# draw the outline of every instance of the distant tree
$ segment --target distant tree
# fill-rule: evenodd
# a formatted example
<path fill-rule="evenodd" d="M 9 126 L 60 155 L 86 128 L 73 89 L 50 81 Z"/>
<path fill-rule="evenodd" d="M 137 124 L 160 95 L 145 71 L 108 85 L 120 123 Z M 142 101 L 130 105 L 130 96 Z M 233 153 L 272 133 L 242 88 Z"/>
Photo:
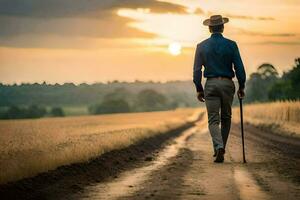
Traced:
<path fill-rule="evenodd" d="M 50 112 L 51 116 L 56 117 L 61 117 L 65 116 L 63 109 L 60 107 L 53 107 Z"/>
<path fill-rule="evenodd" d="M 18 119 L 25 118 L 26 114 L 26 111 L 25 110 L 20 108 L 16 106 L 10 106 L 6 112 L 2 114 L 4 115 L 0 116 L 3 118 L 1 119 Z"/>
<path fill-rule="evenodd" d="M 273 79 L 277 77 L 278 77 L 278 73 L 274 66 L 273 65 L 268 63 L 263 63 L 265 64 L 260 65 L 257 70 L 257 73 L 260 74 L 261 78 L 264 79 Z"/>
<path fill-rule="evenodd" d="M 29 106 L 26 112 L 26 118 L 39 118 L 45 116 L 47 112 L 45 108 L 43 107 L 41 107 L 36 105 L 32 105 L 30 106 Z"/>
<path fill-rule="evenodd" d="M 89 112 L 92 114 L 98 114 L 115 113 L 123 113 L 130 112 L 130 107 L 127 101 L 120 99 L 116 99 L 114 100 L 104 100 L 101 104 L 97 104 L 90 107 L 89 108 Z"/>
<path fill-rule="evenodd" d="M 21 108 L 17 106 L 10 106 L 8 110 L 4 113 L 2 114 L 1 118 L 4 119 L 15 119 L 32 118 L 39 118 L 45 116 L 46 112 L 46 110 L 45 108 L 34 105 L 32 105 L 27 108 Z"/>
<path fill-rule="evenodd" d="M 268 94 L 270 99 L 273 100 L 287 100 L 285 99 L 293 100 L 300 99 L 300 58 L 296 58 L 295 60 L 295 64 L 291 70 L 283 74 L 282 78 L 277 81 L 277 82 L 273 84 Z"/>
<path fill-rule="evenodd" d="M 154 90 L 150 89 L 145 89 L 138 93 L 136 101 L 136 109 L 139 111 L 149 111 L 164 110 L 168 109 L 168 105 L 167 98 L 163 95 L 159 93 Z"/>
<path fill-rule="evenodd" d="M 103 97 L 104 102 L 105 101 L 116 100 L 122 99 L 129 100 L 132 94 L 126 89 L 121 87 L 120 88 L 116 88 L 114 91 L 107 94 Z"/>
<path fill-rule="evenodd" d="M 272 65 L 268 63 L 264 63 L 258 67 L 257 72 L 251 74 L 249 80 L 247 81 L 246 92 L 246 99 L 244 99 L 248 102 L 261 102 L 268 101 L 269 99 L 268 93 L 272 86 L 278 79 L 278 73 L 275 67 Z"/>
<path fill-rule="evenodd" d="M 292 86 L 290 81 L 286 81 L 280 80 L 273 84 L 268 94 L 270 100 L 281 100 L 290 99 L 288 98 L 292 95 L 290 94 L 292 91 Z"/>

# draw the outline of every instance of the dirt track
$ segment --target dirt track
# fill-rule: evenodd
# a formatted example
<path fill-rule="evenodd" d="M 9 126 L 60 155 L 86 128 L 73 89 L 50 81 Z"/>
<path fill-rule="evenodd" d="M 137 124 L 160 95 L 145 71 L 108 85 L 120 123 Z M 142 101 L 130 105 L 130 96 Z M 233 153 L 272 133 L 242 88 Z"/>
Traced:
<path fill-rule="evenodd" d="M 101 199 L 213 199 L 281 199 L 300 199 L 299 174 L 299 147 L 293 139 L 290 146 L 286 145 L 287 139 L 278 138 L 273 140 L 266 141 L 267 138 L 271 136 L 252 127 L 246 126 L 247 135 L 249 136 L 246 141 L 247 147 L 246 149 L 247 153 L 248 164 L 241 164 L 241 149 L 238 125 L 234 125 L 232 129 L 232 133 L 226 155 L 226 162 L 223 164 L 217 164 L 213 163 L 211 144 L 207 129 L 202 126 L 190 129 L 186 131 L 176 140 L 174 144 L 166 148 L 169 153 L 160 152 L 153 163 L 146 164 L 144 167 L 134 169 L 125 173 L 120 177 L 110 182 L 98 184 L 88 187 L 84 193 L 73 197 L 87 199 L 95 197 Z M 293 152 L 293 154 L 286 154 L 289 152 Z M 264 134 L 264 136 L 257 134 Z"/>
<path fill-rule="evenodd" d="M 213 199 L 281 199 L 300 199 L 300 146 L 299 141 L 289 138 L 274 137 L 270 133 L 266 133 L 248 125 L 245 127 L 246 141 L 247 164 L 242 164 L 240 139 L 238 125 L 233 125 L 225 158 L 225 163 L 221 164 L 213 163 L 212 151 L 210 137 L 205 124 L 199 124 L 180 133 L 175 133 L 161 149 L 159 144 L 150 148 L 145 146 L 145 153 L 126 158 L 127 162 L 121 163 L 119 170 L 113 169 L 115 161 L 101 161 L 107 163 L 107 168 L 98 168 L 107 170 L 111 167 L 107 177 L 97 177 L 97 169 L 92 168 L 94 173 L 89 172 L 89 168 L 85 167 L 86 172 L 82 173 L 81 169 L 78 174 L 74 173 L 72 178 L 67 179 L 65 174 L 60 174 L 54 182 L 51 174 L 50 181 L 47 187 L 37 188 L 22 184 L 9 188 L 11 190 L 27 191 L 26 187 L 30 188 L 31 194 L 27 197 L 47 199 Z M 137 154 L 138 150 L 129 153 Z M 6 192 L 4 187 L 0 192 Z M 152 150 L 159 147 L 159 151 Z M 71 170 L 65 169 L 65 173 Z M 65 181 L 60 180 L 61 176 Z M 74 172 L 74 165 L 72 171 Z"/>

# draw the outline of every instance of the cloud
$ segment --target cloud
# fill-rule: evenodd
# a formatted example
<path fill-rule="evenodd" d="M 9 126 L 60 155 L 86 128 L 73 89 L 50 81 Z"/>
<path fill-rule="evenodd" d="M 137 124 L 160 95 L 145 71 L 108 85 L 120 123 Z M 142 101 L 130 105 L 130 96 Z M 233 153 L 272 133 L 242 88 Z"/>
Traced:
<path fill-rule="evenodd" d="M 186 7 L 181 5 L 165 2 L 161 2 L 154 0 L 88 0 L 90 1 L 82 0 L 0 0 L 0 15 L 18 16 L 35 17 L 51 18 L 60 17 L 99 17 L 107 14 L 119 8 L 149 8 L 153 12 L 157 12 L 162 13 L 166 12 L 179 13 L 186 13 Z"/>
<path fill-rule="evenodd" d="M 0 32 L 0 37 L 8 38 L 14 35 L 14 36 L 30 34 L 33 35 L 57 35 L 71 37 L 75 36 L 88 37 L 111 38 L 141 37 L 144 38 L 151 38 L 155 36 L 154 34 L 150 33 L 144 32 L 140 30 L 127 26 L 128 23 L 133 21 L 132 19 L 121 17 L 114 15 L 110 15 L 100 19 L 74 18 L 58 18 L 50 19 L 36 18 L 4 17 L 0 18 L 0 23 L 2 28 Z"/>
<path fill-rule="evenodd" d="M 33 34 L 38 38 L 48 35 L 72 37 L 84 37 L 107 38 L 152 38 L 157 35 L 150 33 L 128 26 L 129 23 L 135 22 L 134 19 L 119 16 L 116 14 L 118 9 L 123 8 L 132 8 L 130 9 L 146 8 L 155 13 L 186 13 L 187 8 L 181 5 L 153 0 L 66 0 L 0 0 L 0 45 L 9 46 L 10 42 L 16 42 L 15 37 L 24 36 L 28 35 L 30 39 Z M 11 44 L 12 47 L 18 44 Z M 26 42 L 28 45 L 30 42 Z"/>
<path fill-rule="evenodd" d="M 272 21 L 276 19 L 272 17 L 259 16 L 255 16 L 243 15 L 239 15 L 227 13 L 223 14 L 224 17 L 226 17 L 234 19 L 250 20 L 259 20 L 264 21 L 268 20 Z M 208 16 L 214 15 L 216 13 L 214 13 L 210 11 L 209 11 L 205 14 Z M 201 12 L 200 14 L 202 14 Z"/>
<path fill-rule="evenodd" d="M 257 16 L 259 17 L 252 16 L 242 15 L 226 14 L 224 15 L 227 17 L 237 19 L 253 20 L 263 20 L 261 21 L 270 20 L 275 20 L 275 18 L 271 17 L 265 17 Z"/>
<path fill-rule="evenodd" d="M 299 40 L 295 40 L 297 41 L 271 41 L 259 42 L 256 44 L 269 45 L 289 45 L 287 46 L 291 45 L 293 46 L 296 45 L 296 46 L 300 45 L 300 44 Z"/>
<path fill-rule="evenodd" d="M 198 7 L 197 9 L 196 7 L 196 11 L 195 9 L 194 14 L 202 15 L 206 13 L 202 10 L 202 9 Z"/>
<path fill-rule="evenodd" d="M 232 32 L 230 33 L 241 35 L 256 36 L 273 37 L 294 37 L 298 36 L 298 34 L 292 33 L 272 33 L 258 32 L 247 30 L 242 28 L 234 27 L 231 26 L 229 30 Z"/>
<path fill-rule="evenodd" d="M 262 20 L 275 20 L 275 18 L 271 17 L 258 17 L 255 19 Z"/>

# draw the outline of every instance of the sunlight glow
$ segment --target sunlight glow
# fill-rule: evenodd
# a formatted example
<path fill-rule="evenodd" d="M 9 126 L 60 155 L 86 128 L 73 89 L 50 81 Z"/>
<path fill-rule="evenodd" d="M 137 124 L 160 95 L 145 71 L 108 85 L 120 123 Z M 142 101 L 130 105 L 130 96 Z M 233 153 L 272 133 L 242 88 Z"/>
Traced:
<path fill-rule="evenodd" d="M 181 55 L 181 51 L 182 47 L 181 44 L 177 42 L 174 42 L 169 44 L 168 49 L 170 53 L 171 54 L 175 56 L 179 55 L 180 53 Z"/>

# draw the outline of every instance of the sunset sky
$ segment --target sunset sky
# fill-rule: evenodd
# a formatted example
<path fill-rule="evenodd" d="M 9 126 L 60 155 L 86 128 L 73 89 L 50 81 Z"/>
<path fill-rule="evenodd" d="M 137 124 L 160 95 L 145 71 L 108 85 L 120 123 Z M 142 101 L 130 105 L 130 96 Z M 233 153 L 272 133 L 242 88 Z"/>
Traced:
<path fill-rule="evenodd" d="M 5 83 L 38 82 L 58 83 L 69 82 L 82 83 L 104 82 L 115 80 L 125 81 L 144 80 L 164 81 L 171 80 L 190 80 L 192 76 L 192 68 L 196 44 L 210 36 L 207 28 L 201 24 L 203 20 L 214 14 L 221 14 L 229 18 L 230 22 L 225 25 L 224 36 L 238 42 L 239 46 L 248 75 L 256 69 L 258 65 L 267 62 L 272 63 L 281 73 L 291 68 L 295 58 L 300 56 L 300 0 L 159 0 L 17 0 L 0 0 L 0 82 Z"/>

